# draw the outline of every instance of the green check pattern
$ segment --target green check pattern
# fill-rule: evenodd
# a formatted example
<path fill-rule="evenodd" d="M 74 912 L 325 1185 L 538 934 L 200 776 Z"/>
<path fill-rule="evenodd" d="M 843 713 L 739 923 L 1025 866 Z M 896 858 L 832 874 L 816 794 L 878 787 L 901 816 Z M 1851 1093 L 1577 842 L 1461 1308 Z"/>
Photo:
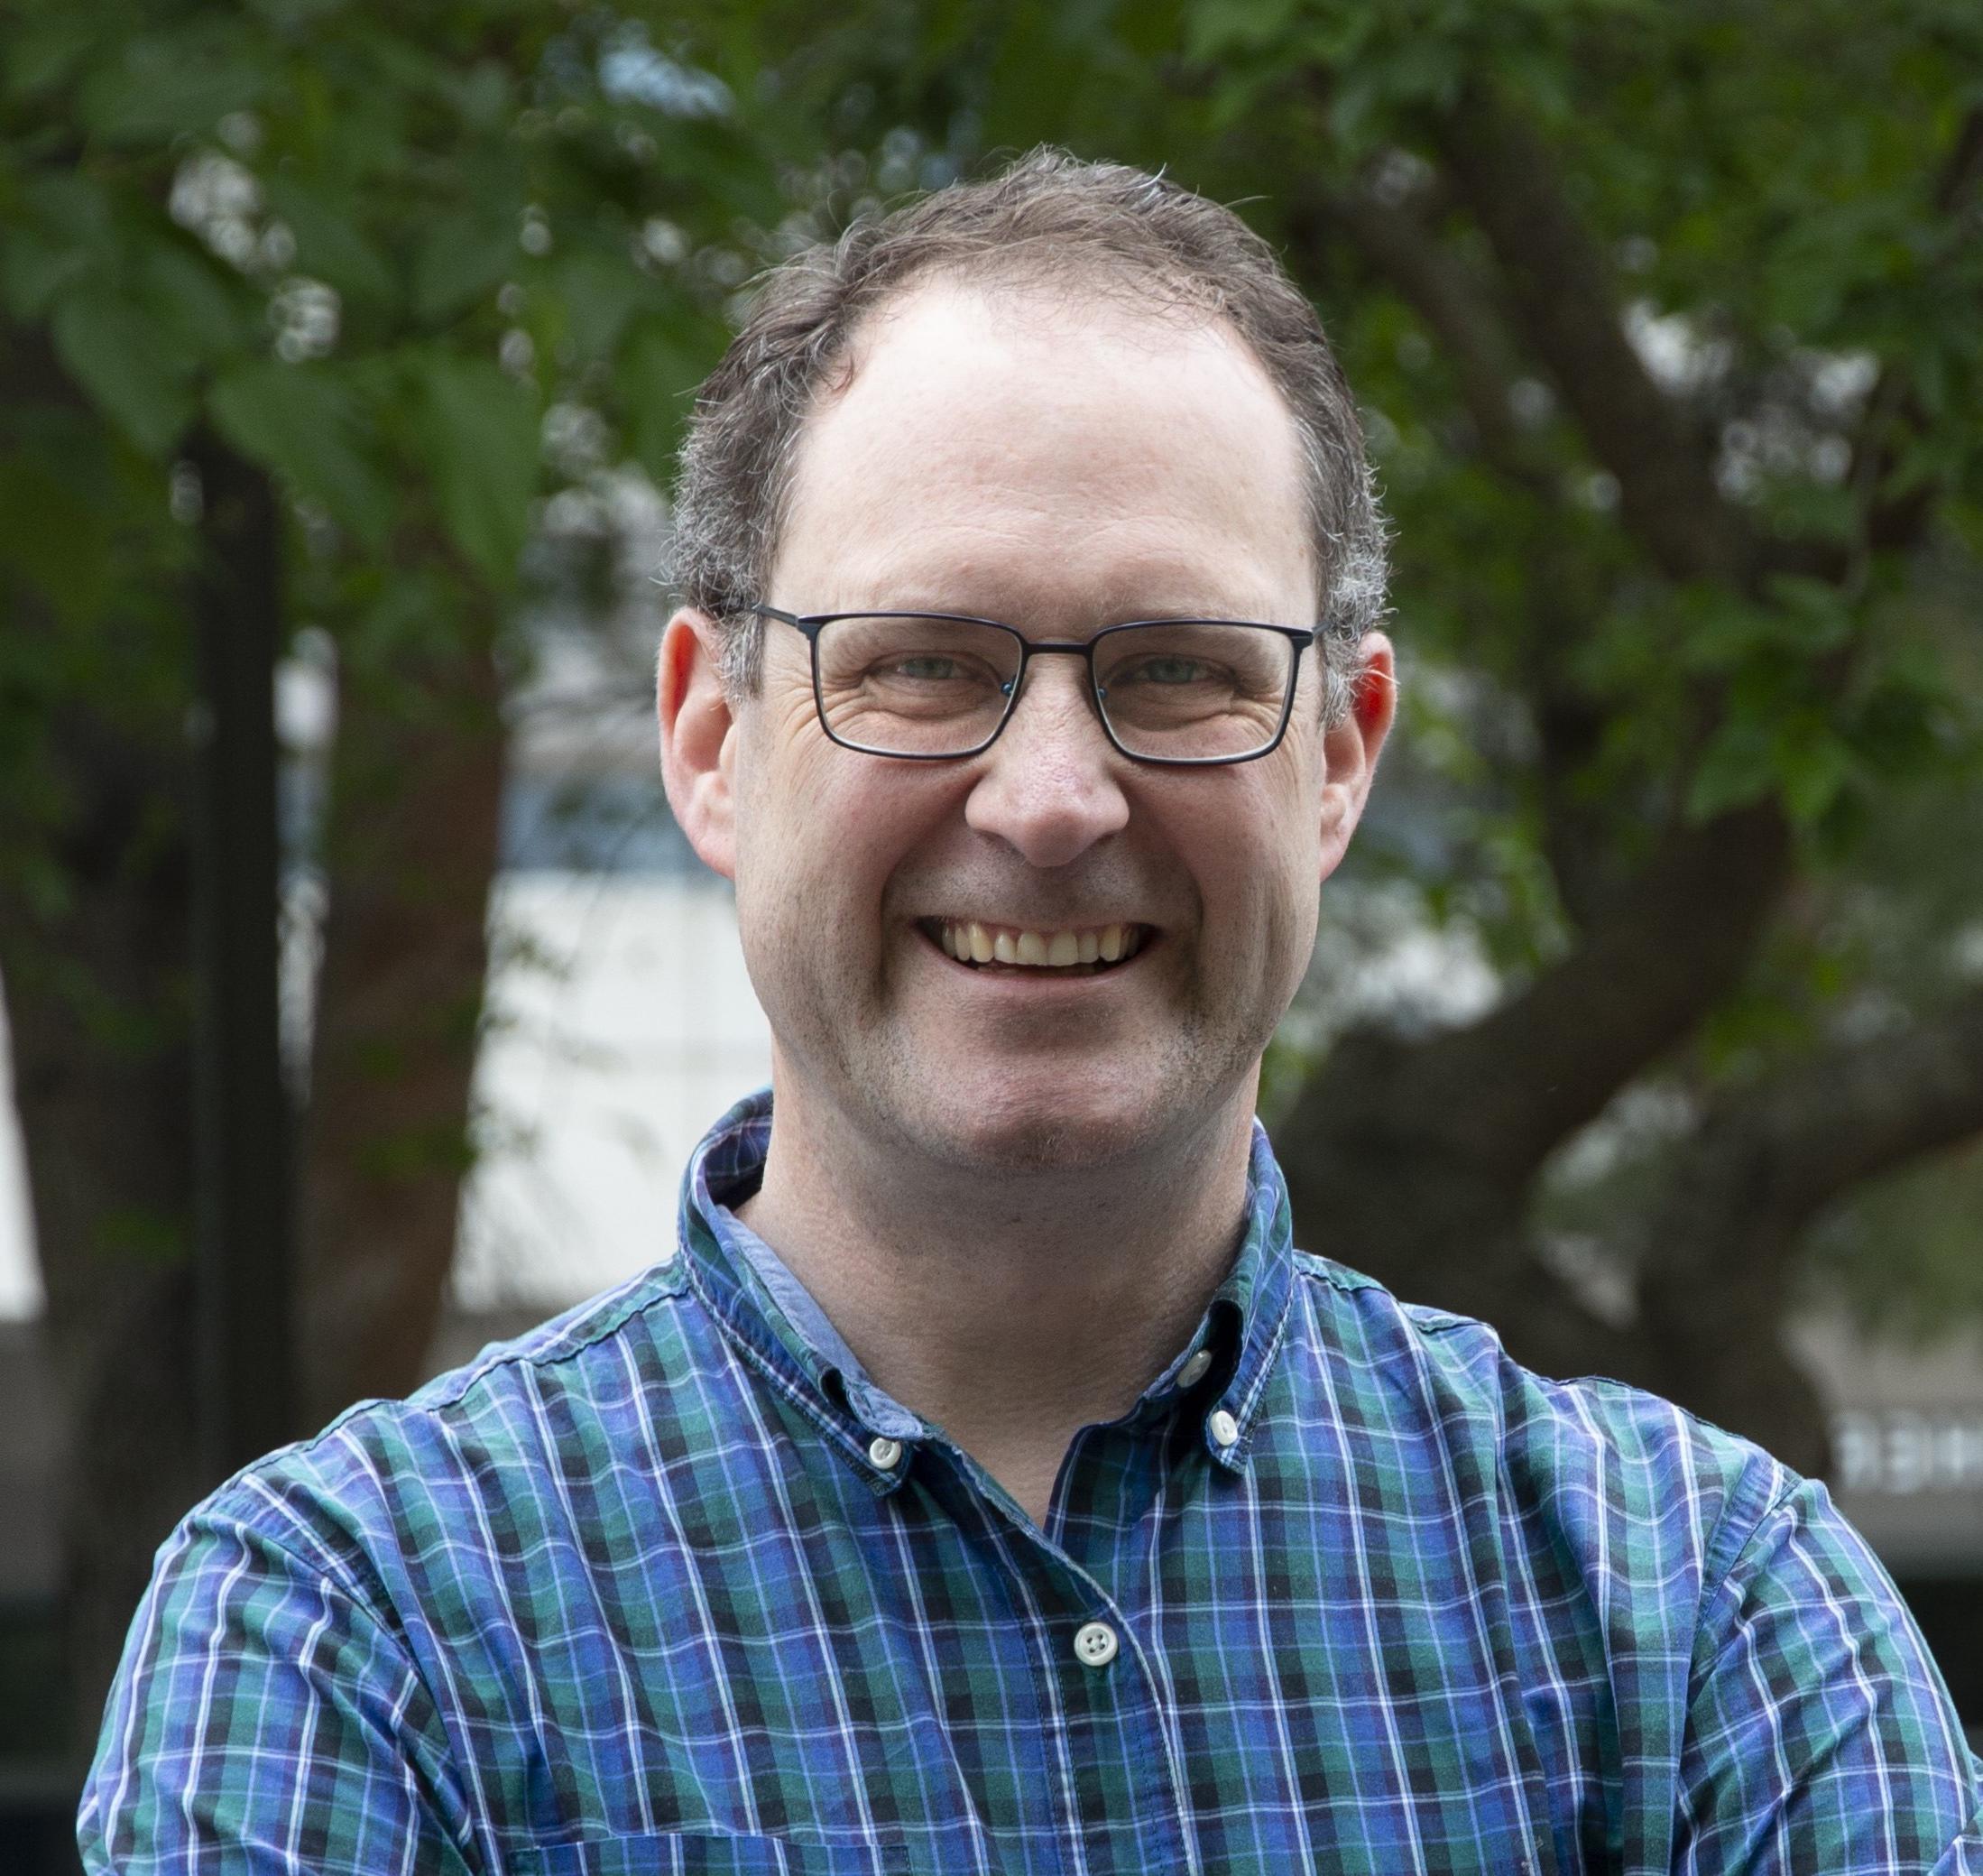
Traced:
<path fill-rule="evenodd" d="M 938 1429 L 875 1389 L 794 1280 L 727 1209 L 759 1177 L 771 1122 L 762 1095 L 718 1123 L 686 1181 L 679 1252 L 645 1275 L 397 1403 L 371 1403 L 242 1473 L 191 1513 L 162 1549 L 110 1705 L 78 1825 L 89 1870 L 630 1875 L 654 1871 L 1128 1876 L 1143 1872 L 1929 1872 L 1983 1876 L 1978 1777 L 1935 1669 L 1891 1584 L 1818 1485 L 1659 1400 L 1605 1381 L 1547 1382 L 1515 1365 L 1480 1324 L 1419 1308 L 1291 1244 L 1286 1191 L 1258 1132 L 1244 1244 L 1195 1334 L 1125 1419 L 1076 1437 L 1043 1530 Z M 1102 1666 L 1076 1656 L 1075 1633 L 1099 1621 L 1119 1643 Z"/>

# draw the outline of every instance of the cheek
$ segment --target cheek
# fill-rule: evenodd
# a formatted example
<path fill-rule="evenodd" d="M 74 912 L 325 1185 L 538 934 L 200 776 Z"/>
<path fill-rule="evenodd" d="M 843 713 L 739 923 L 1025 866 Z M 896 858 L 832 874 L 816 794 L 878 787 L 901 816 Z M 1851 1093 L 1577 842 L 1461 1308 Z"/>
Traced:
<path fill-rule="evenodd" d="M 736 892 L 739 923 L 748 943 L 781 951 L 826 954 L 858 968 L 872 960 L 890 878 L 928 818 L 910 781 L 887 765 L 834 745 L 818 734 L 807 702 L 795 726 L 788 711 L 761 710 L 739 744 Z"/>
<path fill-rule="evenodd" d="M 1204 805 L 1186 819 L 1196 873 L 1204 884 L 1208 912 L 1215 918 L 1222 901 L 1251 920 L 1284 923 L 1296 911 L 1312 925 L 1321 864 L 1319 791 L 1304 771 L 1270 775 L 1263 762 L 1258 780 L 1223 802 Z"/>
<path fill-rule="evenodd" d="M 788 867 L 804 860 L 819 844 L 812 837 L 819 827 L 831 825 L 832 808 L 826 798 L 835 751 L 817 731 L 808 695 L 784 688 L 775 693 L 770 686 L 740 717 L 736 741 L 735 791 L 738 803 L 739 891 L 747 855 L 755 855 L 764 866 Z"/>
<path fill-rule="evenodd" d="M 1308 809 L 1304 794 L 1289 790 L 1254 802 L 1255 812 L 1226 829 L 1225 836 L 1204 846 L 1210 871 L 1204 872 L 1210 929 L 1225 932 L 1224 947 L 1233 958 L 1246 960 L 1243 974 L 1254 993 L 1286 1004 L 1306 969 L 1318 924 L 1321 849 L 1317 811 Z"/>

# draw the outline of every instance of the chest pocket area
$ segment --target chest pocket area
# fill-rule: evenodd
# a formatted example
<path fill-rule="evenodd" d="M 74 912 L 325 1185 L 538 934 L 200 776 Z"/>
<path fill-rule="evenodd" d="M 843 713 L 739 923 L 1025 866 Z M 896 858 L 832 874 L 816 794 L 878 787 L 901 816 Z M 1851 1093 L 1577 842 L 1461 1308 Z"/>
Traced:
<path fill-rule="evenodd" d="M 908 1876 L 912 1868 L 907 1846 L 818 1845 L 764 1836 L 659 1833 L 576 1841 L 527 1850 L 509 1864 L 517 1876 Z"/>

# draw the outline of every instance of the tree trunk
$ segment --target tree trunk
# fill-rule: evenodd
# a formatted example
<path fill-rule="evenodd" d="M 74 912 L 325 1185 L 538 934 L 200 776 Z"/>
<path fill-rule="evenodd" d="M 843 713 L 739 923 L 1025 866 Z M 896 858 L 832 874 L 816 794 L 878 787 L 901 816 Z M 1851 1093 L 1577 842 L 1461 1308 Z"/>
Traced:
<path fill-rule="evenodd" d="M 51 1700 L 51 1748 L 82 1745 L 92 1735 L 131 1616 L 149 1576 L 153 1549 L 207 1484 L 196 1437 L 191 1235 L 194 1193 L 189 1008 L 190 879 L 183 819 L 189 766 L 181 751 L 77 708 L 50 732 L 48 752 L 70 803 L 55 856 L 68 892 L 52 912 L 8 892 L 1 922 L 15 1082 L 52 1356 L 69 1440 L 60 1515 L 66 1566 L 70 1709 Z"/>
<path fill-rule="evenodd" d="M 468 1107 L 485 972 L 487 900 L 496 861 L 503 753 L 496 663 L 487 648 L 368 686 L 361 716 L 347 707 L 331 789 L 329 909 L 323 975 L 318 990 L 304 1175 L 303 1380 L 306 1418 L 316 1425 L 360 1398 L 404 1394 L 422 1379 L 453 1257 L 461 1180 L 471 1160 Z"/>

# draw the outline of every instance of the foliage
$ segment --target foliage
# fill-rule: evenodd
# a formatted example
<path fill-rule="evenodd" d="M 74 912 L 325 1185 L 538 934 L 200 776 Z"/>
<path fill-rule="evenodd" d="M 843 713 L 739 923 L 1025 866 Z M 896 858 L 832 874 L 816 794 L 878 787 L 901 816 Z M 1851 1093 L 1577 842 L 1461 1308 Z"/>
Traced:
<path fill-rule="evenodd" d="M 334 643 L 340 717 L 324 847 L 333 918 L 322 976 L 304 1234 L 409 1259 L 405 1284 L 337 1259 L 319 1345 L 410 1345 L 417 1363 L 439 1290 L 462 1158 L 501 734 L 493 668 L 521 669 L 525 541 L 602 505 L 614 475 L 666 476 L 692 387 L 722 347 L 726 305 L 783 210 L 772 139 L 742 124 L 719 85 L 672 58 L 661 21 L 488 0 L 418 11 L 311 0 L 115 0 L 85 12 L 25 0 L 0 14 L 0 928 L 51 1325 L 82 1441 L 63 1517 L 78 1603 L 78 1682 L 88 1710 L 163 1524 L 204 1482 L 186 1475 L 184 1340 L 171 1333 L 192 1228 L 183 1126 L 190 995 L 183 938 L 196 606 L 200 587 L 245 576 L 216 559 L 200 466 L 219 463 L 278 488 L 280 592 L 254 596 L 275 643 Z M 418 1368 L 361 1377 L 349 1363 L 325 1382 L 340 1406 L 360 1384 L 403 1390 Z"/>
<path fill-rule="evenodd" d="M 107 538 L 166 512 L 166 470 L 200 421 L 282 482 L 310 523 L 311 560 L 347 573 L 357 634 L 394 639 L 420 628 L 358 576 L 364 567 L 438 553 L 497 591 L 509 587 L 545 470 L 539 437 L 544 413 L 576 399 L 623 420 L 635 458 L 665 475 L 687 385 L 721 341 L 720 295 L 672 265 L 692 251 L 714 264 L 705 236 L 778 207 L 759 154 L 632 23 L 567 18 L 501 2 L 430 15 L 413 34 L 389 9 L 271 4 L 242 9 L 133 4 L 81 16 L 49 5 L 11 14 L 0 191 L 5 213 L 5 309 L 16 328 L 46 329 L 63 368 L 93 406 L 96 477 L 121 476 L 121 504 L 64 504 L 56 519 Z M 12 558 L 20 576 L 44 579 L 72 624 L 90 614 L 92 554 L 43 550 L 41 567 Z M 66 459 L 43 452 L 32 458 L 40 476 L 75 488 Z"/>

